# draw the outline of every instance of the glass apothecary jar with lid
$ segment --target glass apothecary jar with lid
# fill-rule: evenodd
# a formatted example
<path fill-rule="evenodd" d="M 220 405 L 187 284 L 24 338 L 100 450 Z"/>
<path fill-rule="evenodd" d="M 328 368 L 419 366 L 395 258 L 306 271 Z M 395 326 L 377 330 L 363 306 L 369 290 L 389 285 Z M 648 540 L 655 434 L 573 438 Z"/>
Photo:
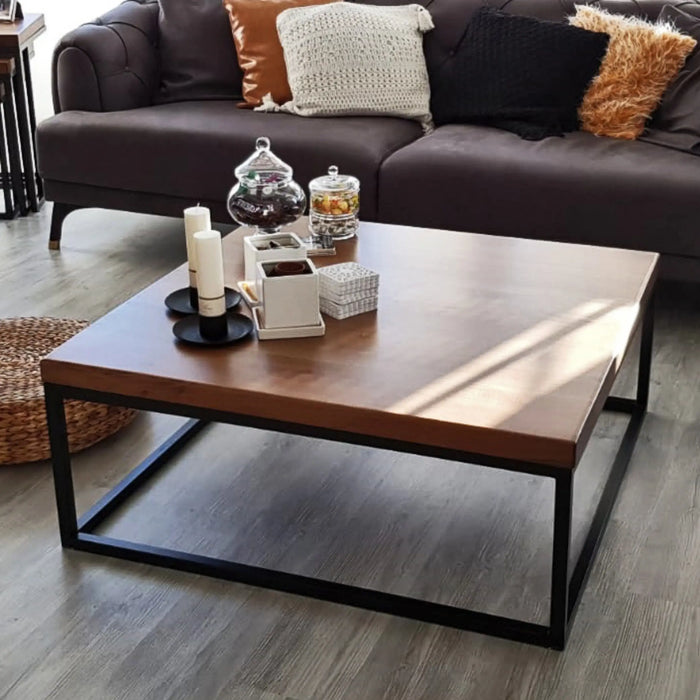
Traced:
<path fill-rule="evenodd" d="M 336 241 L 352 238 L 357 232 L 359 225 L 359 201 L 360 183 L 358 179 L 351 175 L 339 174 L 337 166 L 330 166 L 327 175 L 316 178 L 309 183 L 310 198 L 309 217 L 309 226 L 312 237 L 323 239 L 329 237 Z"/>
<path fill-rule="evenodd" d="M 256 233 L 265 234 L 279 233 L 282 228 L 295 222 L 303 215 L 306 205 L 306 196 L 303 190 L 293 179 L 293 171 L 291 167 L 275 155 L 270 149 L 270 140 L 263 136 L 256 140 L 256 151 L 234 170 L 237 182 L 228 194 L 227 205 L 230 216 L 240 225 L 257 227 Z"/>

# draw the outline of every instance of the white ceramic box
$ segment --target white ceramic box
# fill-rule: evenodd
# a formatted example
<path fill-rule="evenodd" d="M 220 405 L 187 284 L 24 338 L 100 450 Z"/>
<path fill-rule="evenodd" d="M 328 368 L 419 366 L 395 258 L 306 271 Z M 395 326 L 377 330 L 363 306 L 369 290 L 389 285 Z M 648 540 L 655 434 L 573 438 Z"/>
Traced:
<path fill-rule="evenodd" d="M 262 325 L 267 329 L 296 327 L 301 326 L 315 326 L 320 324 L 319 284 L 318 272 L 311 260 L 305 258 L 304 263 L 307 269 L 306 273 L 284 276 L 274 276 L 274 267 L 281 262 L 289 262 L 288 260 L 259 262 L 257 266 L 256 285 L 257 295 L 262 307 Z"/>
<path fill-rule="evenodd" d="M 257 263 L 272 260 L 298 260 L 307 258 L 307 250 L 301 239 L 295 234 L 290 232 L 265 235 L 254 235 L 243 238 L 245 271 L 245 279 L 251 281 L 255 280 L 257 272 Z"/>

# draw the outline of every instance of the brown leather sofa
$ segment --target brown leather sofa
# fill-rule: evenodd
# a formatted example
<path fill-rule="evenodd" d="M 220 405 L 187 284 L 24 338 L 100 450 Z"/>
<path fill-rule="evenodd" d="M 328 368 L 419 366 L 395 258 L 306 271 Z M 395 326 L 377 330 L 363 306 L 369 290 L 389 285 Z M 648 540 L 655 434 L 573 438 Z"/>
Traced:
<path fill-rule="evenodd" d="M 158 0 L 128 0 L 113 11 L 65 36 L 55 50 L 53 84 L 56 115 L 39 126 L 37 137 L 40 168 L 48 199 L 55 203 L 50 241 L 58 248 L 64 216 L 77 207 L 99 207 L 178 216 L 184 207 L 198 201 L 211 207 L 215 221 L 229 222 L 223 201 L 233 181 L 233 167 L 251 152 L 256 136 L 270 136 L 274 150 L 295 168 L 295 178 L 303 185 L 333 164 L 360 177 L 362 187 L 362 219 L 659 251 L 679 261 L 700 262 L 700 226 L 695 209 L 700 198 L 700 157 L 642 141 L 624 142 L 579 132 L 541 141 L 526 141 L 509 132 L 480 126 L 446 125 L 424 137 L 417 122 L 393 118 L 308 118 L 238 109 L 240 73 L 229 72 L 230 89 L 184 101 L 162 100 L 161 52 L 167 48 L 160 42 Z M 443 61 L 459 40 L 467 18 L 485 0 L 425 0 L 437 27 L 425 37 L 425 49 L 429 70 Z M 557 20 L 573 12 L 573 0 L 504 0 L 507 11 Z M 217 47 L 209 37 L 200 48 L 216 71 L 231 62 L 232 44 L 223 11 Z M 665 0 L 608 0 L 602 3 L 609 10 L 656 18 Z M 686 11 L 700 16 L 700 3 L 672 0 Z M 376 0 L 377 4 L 399 4 L 398 0 Z M 194 31 L 188 42 L 204 40 Z"/>

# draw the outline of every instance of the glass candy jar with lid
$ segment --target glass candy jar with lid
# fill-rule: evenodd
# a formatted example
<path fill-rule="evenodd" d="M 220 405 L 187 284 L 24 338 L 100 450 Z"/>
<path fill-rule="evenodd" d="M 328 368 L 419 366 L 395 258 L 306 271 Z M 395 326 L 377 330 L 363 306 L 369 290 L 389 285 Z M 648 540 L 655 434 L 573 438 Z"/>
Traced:
<path fill-rule="evenodd" d="M 237 182 L 228 194 L 227 205 L 230 216 L 240 225 L 256 227 L 261 234 L 270 234 L 279 232 L 283 226 L 291 224 L 301 217 L 306 206 L 306 197 L 304 191 L 293 179 L 293 170 L 270 150 L 270 140 L 264 136 L 256 139 L 256 151 L 234 170 Z"/>
<path fill-rule="evenodd" d="M 360 184 L 358 179 L 350 175 L 339 174 L 337 166 L 330 166 L 327 175 L 316 178 L 309 183 L 310 197 L 309 226 L 312 236 L 322 238 L 330 237 L 334 240 L 342 240 L 350 238 L 356 234 L 359 224 L 359 196 Z"/>

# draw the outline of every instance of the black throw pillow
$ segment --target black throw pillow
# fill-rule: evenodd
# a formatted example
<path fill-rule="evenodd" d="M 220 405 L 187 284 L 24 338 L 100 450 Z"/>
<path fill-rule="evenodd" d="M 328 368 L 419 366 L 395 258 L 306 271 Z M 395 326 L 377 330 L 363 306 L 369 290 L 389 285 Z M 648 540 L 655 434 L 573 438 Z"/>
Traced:
<path fill-rule="evenodd" d="M 474 14 L 453 54 L 438 68 L 431 72 L 431 108 L 436 125 L 448 123 L 476 123 L 509 130 L 524 138 L 533 140 L 577 130 L 579 126 L 577 111 L 587 87 L 598 71 L 609 41 L 607 34 L 593 32 L 566 24 L 507 14 L 491 8 L 482 7 Z"/>
<path fill-rule="evenodd" d="M 159 22 L 161 70 L 161 82 L 154 98 L 154 103 L 166 103 L 185 100 L 240 99 L 242 92 L 242 74 L 239 67 L 227 13 L 221 0 L 159 0 Z"/>

